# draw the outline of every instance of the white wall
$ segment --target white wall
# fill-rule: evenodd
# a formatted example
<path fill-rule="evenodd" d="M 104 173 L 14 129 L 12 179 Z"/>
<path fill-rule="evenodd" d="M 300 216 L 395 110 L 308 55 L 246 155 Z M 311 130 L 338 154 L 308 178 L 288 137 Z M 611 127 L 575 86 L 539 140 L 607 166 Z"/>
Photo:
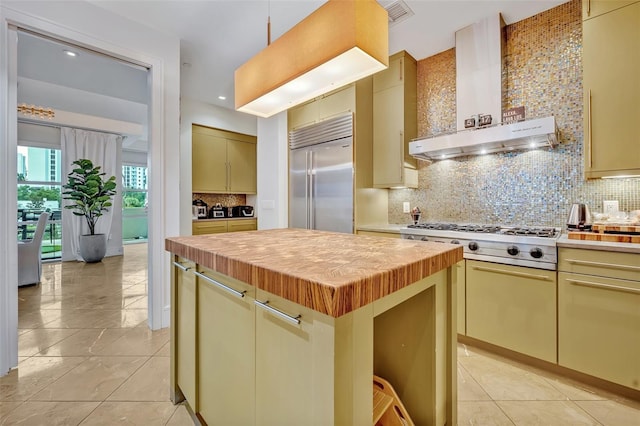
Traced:
<path fill-rule="evenodd" d="M 255 136 L 257 135 L 257 120 L 255 116 L 197 101 L 183 98 L 181 102 L 180 158 L 180 206 L 181 212 L 180 235 L 191 235 L 192 229 L 191 208 L 192 194 L 192 125 L 196 124 L 220 129 Z M 260 190 L 260 182 L 258 182 L 258 193 Z M 258 138 L 258 148 L 260 145 L 260 138 Z"/>
<path fill-rule="evenodd" d="M 10 24 L 48 35 L 137 63 L 151 68 L 149 83 L 150 98 L 149 105 L 150 201 L 149 236 L 149 324 L 153 329 L 169 325 L 169 298 L 170 280 L 169 255 L 164 250 L 164 237 L 179 234 L 180 214 L 179 180 L 180 176 L 179 151 L 179 141 L 180 44 L 179 39 L 151 29 L 86 2 L 42 1 L 3 1 L 0 6 L 0 131 L 0 207 L 0 253 L 0 296 L 0 376 L 17 364 L 17 247 L 15 243 L 16 172 L 16 109 L 15 41 Z"/>
<path fill-rule="evenodd" d="M 284 228 L 288 226 L 288 157 L 287 134 L 287 111 L 266 119 L 258 118 L 257 174 L 257 194 L 256 213 L 258 217 L 258 229 Z"/>

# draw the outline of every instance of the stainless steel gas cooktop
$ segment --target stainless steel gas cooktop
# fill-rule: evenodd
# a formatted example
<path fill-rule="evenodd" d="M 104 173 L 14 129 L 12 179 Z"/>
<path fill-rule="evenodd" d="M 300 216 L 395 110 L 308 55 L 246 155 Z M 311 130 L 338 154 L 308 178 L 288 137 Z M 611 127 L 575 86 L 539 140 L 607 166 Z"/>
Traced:
<path fill-rule="evenodd" d="M 561 233 L 559 229 L 551 227 L 530 227 L 522 226 L 512 227 L 496 225 L 443 223 L 420 223 L 400 229 L 402 238 L 406 239 L 463 245 L 465 258 L 551 270 L 555 270 L 557 265 L 556 242 Z"/>

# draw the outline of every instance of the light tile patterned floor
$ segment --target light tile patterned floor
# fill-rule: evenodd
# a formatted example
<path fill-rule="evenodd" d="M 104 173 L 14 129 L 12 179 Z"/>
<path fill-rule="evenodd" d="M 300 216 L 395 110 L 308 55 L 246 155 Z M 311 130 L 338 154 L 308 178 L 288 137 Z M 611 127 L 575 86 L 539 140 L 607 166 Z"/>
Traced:
<path fill-rule="evenodd" d="M 19 289 L 19 367 L 0 380 L 0 425 L 158 425 L 180 426 L 193 424 L 184 406 L 173 406 L 168 398 L 169 360 L 169 330 L 151 332 L 146 325 L 147 244 L 125 245 L 125 256 L 107 258 L 97 265 L 69 262 L 44 265 L 43 284 Z M 581 425 L 640 426 L 640 403 L 627 400 L 473 348 L 459 345 L 458 377 L 459 425 Z"/>

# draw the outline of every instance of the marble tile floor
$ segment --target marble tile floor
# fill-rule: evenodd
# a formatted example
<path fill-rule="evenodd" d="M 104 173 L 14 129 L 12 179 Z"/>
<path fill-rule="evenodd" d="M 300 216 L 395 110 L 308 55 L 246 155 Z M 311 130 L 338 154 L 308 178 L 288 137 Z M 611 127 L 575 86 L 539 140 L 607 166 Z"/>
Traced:
<path fill-rule="evenodd" d="M 125 245 L 125 256 L 108 258 L 94 265 L 72 262 L 45 264 L 42 284 L 19 289 L 19 367 L 0 379 L 0 425 L 193 425 L 184 405 L 174 406 L 169 400 L 169 330 L 150 331 L 147 326 L 147 279 L 146 244 Z M 458 425 L 579 425 L 640 426 L 640 404 L 464 345 L 458 345 Z"/>

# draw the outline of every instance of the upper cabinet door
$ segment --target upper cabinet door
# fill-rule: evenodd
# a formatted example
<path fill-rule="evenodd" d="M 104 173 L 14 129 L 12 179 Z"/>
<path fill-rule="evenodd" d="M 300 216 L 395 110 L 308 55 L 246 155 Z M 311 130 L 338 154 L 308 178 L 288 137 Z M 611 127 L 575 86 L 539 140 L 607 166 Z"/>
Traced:
<path fill-rule="evenodd" d="M 225 192 L 227 188 L 226 144 L 226 139 L 221 137 L 199 133 L 194 131 L 192 135 L 192 191 L 205 193 L 210 192 Z"/>
<path fill-rule="evenodd" d="M 586 20 L 620 8 L 639 1 L 637 0 L 583 0 L 582 5 L 582 12 L 583 20 Z"/>
<path fill-rule="evenodd" d="M 396 54 L 390 58 L 389 65 L 387 69 L 373 75 L 374 92 L 380 91 L 403 84 L 405 71 L 404 66 L 405 62 L 405 58 Z"/>
<path fill-rule="evenodd" d="M 228 175 L 228 191 L 234 193 L 255 194 L 257 191 L 257 185 L 256 181 L 257 177 L 256 169 L 257 157 L 255 143 L 232 140 L 227 140 L 227 158 L 229 170 Z"/>
<path fill-rule="evenodd" d="M 194 125 L 192 135 L 192 193 L 222 193 L 253 194 L 257 193 L 257 170 L 256 137 Z"/>
<path fill-rule="evenodd" d="M 583 67 L 585 178 L 593 178 L 640 174 L 640 150 L 638 146 L 640 135 L 640 77 L 640 1 L 583 22 Z"/>

